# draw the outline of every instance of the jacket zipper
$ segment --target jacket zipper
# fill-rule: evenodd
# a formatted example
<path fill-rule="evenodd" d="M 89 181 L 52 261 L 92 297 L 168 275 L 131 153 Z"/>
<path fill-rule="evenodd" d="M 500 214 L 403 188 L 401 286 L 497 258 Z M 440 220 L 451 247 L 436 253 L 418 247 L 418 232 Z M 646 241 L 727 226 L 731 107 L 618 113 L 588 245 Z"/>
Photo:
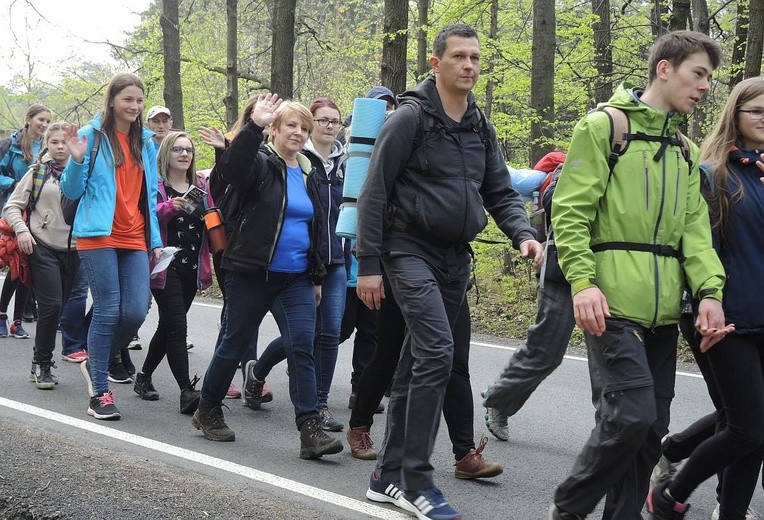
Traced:
<path fill-rule="evenodd" d="M 266 282 L 268 279 L 268 274 L 275 250 L 276 246 L 278 243 L 283 227 L 284 214 L 287 203 L 287 181 L 286 164 L 280 161 L 280 168 L 284 184 L 283 196 L 279 219 L 275 239 L 272 244 L 266 268 Z"/>
<path fill-rule="evenodd" d="M 659 209 L 654 229 L 653 238 L 653 244 L 658 245 L 658 234 L 665 204 L 666 176 L 666 154 L 664 153 L 661 159 L 661 197 Z M 659 264 L 659 259 L 657 254 L 653 252 L 654 276 L 655 284 L 654 297 L 655 295 L 654 306 L 654 314 L 650 329 L 655 330 L 657 321 L 659 306 L 660 285 Z M 666 136 L 666 130 L 669 120 L 667 115 L 661 134 L 662 136 Z"/>

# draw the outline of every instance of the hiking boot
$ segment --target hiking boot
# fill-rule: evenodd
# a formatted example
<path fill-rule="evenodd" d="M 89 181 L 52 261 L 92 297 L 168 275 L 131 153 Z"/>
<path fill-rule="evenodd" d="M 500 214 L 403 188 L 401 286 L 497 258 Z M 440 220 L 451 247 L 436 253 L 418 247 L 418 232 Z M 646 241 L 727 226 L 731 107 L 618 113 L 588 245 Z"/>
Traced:
<path fill-rule="evenodd" d="M 136 374 L 135 382 L 133 389 L 135 393 L 139 395 L 141 399 L 149 401 L 155 401 L 159 399 L 159 395 L 152 383 L 151 376 L 147 375 L 142 372 Z"/>
<path fill-rule="evenodd" d="M 689 504 L 682 503 L 678 502 L 666 495 L 669 482 L 665 482 L 650 491 L 647 497 L 648 510 L 652 512 L 652 516 L 654 520 L 681 520 L 685 518 L 685 514 L 689 509 Z"/>
<path fill-rule="evenodd" d="M 82 374 L 85 379 L 87 388 L 88 389 L 88 393 L 91 398 L 95 396 L 94 388 L 89 368 L 89 362 L 90 361 L 86 360 L 80 364 L 80 370 Z"/>
<path fill-rule="evenodd" d="M 371 473 L 369 487 L 366 493 L 366 497 L 370 500 L 381 503 L 390 503 L 408 511 L 403 505 L 402 501 L 403 495 L 403 491 L 401 482 L 397 481 L 393 483 L 385 483 L 377 478 L 376 470 Z"/>
<path fill-rule="evenodd" d="M 120 353 L 121 355 L 121 362 L 125 370 L 130 376 L 132 378 L 136 373 L 136 366 L 132 363 L 129 352 L 128 348 L 123 348 Z"/>
<path fill-rule="evenodd" d="M 114 404 L 113 393 L 110 390 L 90 398 L 89 407 L 87 411 L 87 414 L 97 419 L 104 420 L 117 420 L 122 416 Z"/>
<path fill-rule="evenodd" d="M 559 510 L 555 504 L 551 504 L 549 511 L 549 520 L 584 520 L 585 516 L 578 515 L 573 513 L 570 513 L 565 511 Z"/>
<path fill-rule="evenodd" d="M 245 375 L 243 397 L 244 405 L 254 410 L 259 410 L 263 401 L 263 395 L 264 381 L 260 381 L 255 378 L 253 369 L 256 362 L 255 360 L 249 360 L 245 366 Z"/>
<path fill-rule="evenodd" d="M 30 336 L 28 332 L 23 328 L 22 324 L 22 320 L 16 320 L 11 323 L 10 329 L 10 335 L 18 339 L 28 339 Z"/>
<path fill-rule="evenodd" d="M 3 338 L 8 337 L 8 325 L 7 323 L 8 317 L 6 313 L 0 313 L 0 338 Z"/>
<path fill-rule="evenodd" d="M 339 432 L 343 430 L 343 424 L 336 420 L 333 416 L 329 410 L 327 406 L 318 406 L 318 412 L 321 423 L 321 428 L 326 431 Z"/>
<path fill-rule="evenodd" d="M 88 355 L 86 351 L 83 350 L 79 350 L 68 354 L 62 354 L 62 360 L 67 361 L 73 363 L 81 363 L 88 359 Z"/>
<path fill-rule="evenodd" d="M 447 520 L 461 520 L 461 515 L 455 510 L 450 505 L 445 499 L 441 491 L 436 486 L 428 489 L 415 491 L 405 491 L 401 500 L 403 508 L 415 514 L 418 519 Z"/>
<path fill-rule="evenodd" d="M 125 369 L 124 365 L 120 361 L 116 361 L 109 364 L 108 371 L 108 380 L 115 383 L 124 384 L 128 384 L 133 382 L 133 381 L 129 374 Z"/>
<path fill-rule="evenodd" d="M 497 476 L 503 473 L 503 466 L 497 463 L 488 462 L 483 459 L 482 453 L 488 441 L 487 436 L 482 436 L 479 444 L 476 449 L 471 449 L 469 453 L 460 460 L 455 463 L 454 477 L 462 479 L 490 478 Z"/>
<path fill-rule="evenodd" d="M 376 460 L 377 456 L 376 451 L 372 449 L 373 443 L 370 434 L 370 428 L 367 426 L 360 426 L 358 427 L 350 427 L 347 433 L 347 438 L 350 448 L 352 457 L 362 460 Z"/>
<path fill-rule="evenodd" d="M 38 389 L 53 389 L 56 383 L 51 372 L 51 363 L 32 363 L 30 374 L 30 380 L 33 381 Z"/>
<path fill-rule="evenodd" d="M 212 406 L 206 405 L 200 402 L 197 409 L 194 413 L 192 419 L 192 424 L 197 430 L 201 430 L 205 438 L 209 440 L 223 442 L 231 442 L 235 440 L 235 433 L 226 425 L 221 405 Z"/>
<path fill-rule="evenodd" d="M 242 395 L 240 391 L 238 389 L 234 384 L 235 383 L 230 383 L 227 391 L 225 397 L 227 399 L 237 399 L 241 397 Z"/>
<path fill-rule="evenodd" d="M 499 440 L 504 441 L 508 441 L 508 416 L 499 412 L 498 410 L 494 408 L 486 407 L 485 422 L 487 428 L 491 434 Z M 488 397 L 488 390 L 484 390 L 481 395 L 484 399 Z"/>
<path fill-rule="evenodd" d="M 319 458 L 325 455 L 337 454 L 343 450 L 343 446 L 340 440 L 330 437 L 322 430 L 320 418 L 316 415 L 311 417 L 303 422 L 300 426 L 300 438 L 301 442 L 300 453 L 300 458 L 309 460 Z"/>
<path fill-rule="evenodd" d="M 199 381 L 199 377 L 195 376 L 190 382 L 189 386 L 181 391 L 180 398 L 180 413 L 188 415 L 192 414 L 197 410 L 200 400 L 201 392 L 195 388 L 196 385 Z"/>

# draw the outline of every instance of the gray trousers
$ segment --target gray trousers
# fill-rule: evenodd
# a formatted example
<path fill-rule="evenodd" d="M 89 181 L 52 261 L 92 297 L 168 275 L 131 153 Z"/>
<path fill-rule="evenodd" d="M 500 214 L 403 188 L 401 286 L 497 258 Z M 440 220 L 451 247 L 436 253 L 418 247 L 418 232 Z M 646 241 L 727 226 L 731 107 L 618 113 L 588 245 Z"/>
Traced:
<path fill-rule="evenodd" d="M 559 509 L 583 516 L 588 515 L 602 498 L 607 494 L 603 520 L 642 520 L 641 511 L 648 492 L 650 474 L 660 455 L 660 440 L 668 431 L 671 401 L 674 394 L 678 329 L 675 325 L 660 326 L 650 330 L 624 319 L 606 319 L 607 331 L 601 336 L 586 335 L 592 384 L 593 401 L 599 406 L 595 415 L 596 423 L 569 476 L 556 490 L 554 500 Z"/>
<path fill-rule="evenodd" d="M 510 417 L 519 411 L 541 382 L 561 364 L 572 334 L 575 324 L 570 286 L 545 279 L 542 273 L 537 291 L 537 311 L 535 323 L 528 328 L 525 346 L 516 351 L 499 377 L 488 389 L 488 396 L 484 402 L 484 406 L 496 409 Z"/>
<path fill-rule="evenodd" d="M 401 481 L 405 490 L 423 490 L 434 486 L 430 460 L 439 426 L 445 392 L 450 376 L 454 350 L 452 330 L 464 297 L 469 273 L 469 253 L 448 248 L 438 263 L 411 254 L 392 252 L 382 258 L 384 269 L 407 326 L 407 333 L 391 389 L 385 434 L 379 454 L 378 463 L 378 477 L 385 482 Z"/>

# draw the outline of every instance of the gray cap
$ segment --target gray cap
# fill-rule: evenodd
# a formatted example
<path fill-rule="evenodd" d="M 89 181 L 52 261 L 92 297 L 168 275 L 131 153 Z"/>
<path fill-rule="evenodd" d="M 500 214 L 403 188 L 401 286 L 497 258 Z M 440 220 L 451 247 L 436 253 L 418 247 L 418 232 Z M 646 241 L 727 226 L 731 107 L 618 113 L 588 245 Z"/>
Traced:
<path fill-rule="evenodd" d="M 162 106 L 152 106 L 148 111 L 146 117 L 148 121 L 160 114 L 165 114 L 171 118 L 171 114 L 170 110 L 166 107 Z"/>
<path fill-rule="evenodd" d="M 391 101 L 397 109 L 398 103 L 396 97 L 392 91 L 388 88 L 384 86 L 374 86 L 368 93 L 366 97 L 374 99 L 383 99 Z"/>

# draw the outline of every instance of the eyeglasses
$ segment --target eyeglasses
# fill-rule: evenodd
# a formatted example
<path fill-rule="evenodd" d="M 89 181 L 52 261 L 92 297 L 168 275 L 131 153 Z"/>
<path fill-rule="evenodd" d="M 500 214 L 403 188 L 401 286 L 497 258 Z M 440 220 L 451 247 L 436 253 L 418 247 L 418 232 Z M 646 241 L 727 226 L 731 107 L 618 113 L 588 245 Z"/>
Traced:
<path fill-rule="evenodd" d="M 738 109 L 738 112 L 745 113 L 747 114 L 749 118 L 753 121 L 758 121 L 764 119 L 764 109 Z"/>
<path fill-rule="evenodd" d="M 342 126 L 341 125 L 341 121 L 338 119 L 332 119 L 320 118 L 318 119 L 314 119 L 314 121 L 319 124 L 318 125 L 322 127 L 326 127 L 330 124 L 334 127 Z"/>
<path fill-rule="evenodd" d="M 182 154 L 184 151 L 191 155 L 195 154 L 195 149 L 192 147 L 172 146 L 170 149 L 173 153 Z"/>

